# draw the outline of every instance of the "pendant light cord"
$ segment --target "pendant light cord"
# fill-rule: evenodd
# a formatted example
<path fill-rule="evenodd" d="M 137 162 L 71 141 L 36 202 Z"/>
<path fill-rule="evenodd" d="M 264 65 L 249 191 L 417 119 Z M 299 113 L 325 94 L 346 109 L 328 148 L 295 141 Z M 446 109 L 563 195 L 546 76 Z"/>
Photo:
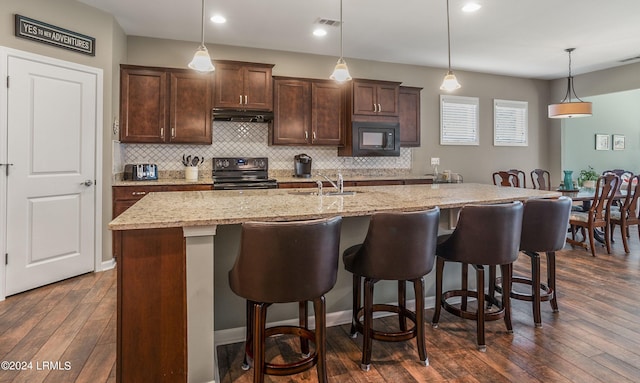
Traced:
<path fill-rule="evenodd" d="M 343 2 L 344 1 L 340 0 L 340 58 L 343 59 Z"/>
<path fill-rule="evenodd" d="M 448 71 L 451 72 L 451 57 L 450 38 L 450 23 L 449 18 L 450 20 L 449 9 L 449 0 L 447 0 L 447 21 L 448 49 Z"/>
<path fill-rule="evenodd" d="M 201 46 L 204 47 L 204 39 L 205 21 L 205 0 L 202 0 L 202 13 L 201 28 L 202 26 L 201 35 Z"/>

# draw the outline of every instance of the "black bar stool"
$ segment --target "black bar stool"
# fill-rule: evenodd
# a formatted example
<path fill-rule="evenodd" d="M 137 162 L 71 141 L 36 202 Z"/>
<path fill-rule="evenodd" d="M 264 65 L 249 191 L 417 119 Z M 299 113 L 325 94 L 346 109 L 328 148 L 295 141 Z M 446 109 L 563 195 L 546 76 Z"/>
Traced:
<path fill-rule="evenodd" d="M 249 369 L 249 360 L 253 358 L 254 383 L 264 382 L 264 374 L 277 375 L 291 375 L 307 370 L 317 364 L 318 382 L 326 382 L 326 317 L 324 296 L 336 283 L 340 243 L 341 217 L 291 222 L 252 222 L 243 224 L 239 254 L 229 274 L 230 287 L 234 293 L 247 300 L 247 333 L 243 369 Z M 277 334 L 290 334 L 300 337 L 302 360 L 287 364 L 273 364 L 265 361 L 265 338 Z M 299 302 L 299 326 L 281 326 L 266 328 L 267 307 L 272 303 Z M 315 332 L 308 329 L 307 301 L 313 301 L 315 317 Z M 309 340 L 315 343 L 315 353 L 309 353 Z"/>
<path fill-rule="evenodd" d="M 565 244 L 571 210 L 572 200 L 565 196 L 554 199 L 533 199 L 526 202 L 524 209 L 520 247 L 520 251 L 531 258 L 531 278 L 520 276 L 512 276 L 511 283 L 521 283 L 531 286 L 531 295 L 510 290 L 510 298 L 532 302 L 534 322 L 536 327 L 542 327 L 541 314 L 541 301 L 549 301 L 554 312 L 558 312 L 556 288 L 556 275 L 555 252 L 562 249 Z M 540 266 L 540 252 L 545 252 L 547 260 L 547 284 L 541 283 Z M 495 284 L 495 290 L 502 293 L 503 289 L 500 284 L 504 278 L 496 278 L 494 266 L 490 268 L 490 283 Z M 491 287 L 489 295 L 493 295 Z"/>
<path fill-rule="evenodd" d="M 427 211 L 409 212 L 377 213 L 372 215 L 367 234 L 363 244 L 352 246 L 343 252 L 344 267 L 353 274 L 353 313 L 351 333 L 354 338 L 358 332 L 363 334 L 363 347 L 361 368 L 366 371 L 370 369 L 372 345 L 372 339 L 383 341 L 405 341 L 416 337 L 420 361 L 428 366 L 428 359 L 425 345 L 424 322 L 424 276 L 432 270 L 434 262 L 440 209 L 436 208 Z M 374 284 L 380 280 L 398 280 L 398 305 L 373 304 Z M 381 332 L 373 329 L 373 312 L 380 311 L 398 313 L 400 332 Z M 406 309 L 406 281 L 413 282 L 416 306 L 415 312 Z M 364 278 L 364 306 L 361 302 L 362 278 Z M 415 326 L 407 328 L 406 319 L 410 320 Z"/>
<path fill-rule="evenodd" d="M 503 318 L 508 332 L 512 332 L 509 294 L 503 294 L 501 307 L 496 311 L 485 311 L 485 301 L 491 301 L 492 297 L 484 292 L 484 265 L 500 265 L 504 279 L 504 288 L 510 291 L 512 264 L 517 258 L 520 241 L 523 210 L 521 201 L 507 204 L 485 205 L 467 205 L 461 209 L 457 225 L 453 233 L 439 238 L 436 253 L 436 297 L 435 310 L 432 322 L 433 327 L 438 327 L 441 307 L 456 316 L 477 321 L 477 338 L 478 350 L 486 352 L 484 322 Z M 462 288 L 458 290 L 451 290 L 443 293 L 443 275 L 445 262 L 462 262 Z M 468 265 L 472 265 L 476 271 L 477 291 L 468 290 Z M 468 297 L 477 298 L 477 311 L 469 311 L 467 307 Z M 453 297 L 461 297 L 462 301 L 459 309 L 446 301 Z"/>

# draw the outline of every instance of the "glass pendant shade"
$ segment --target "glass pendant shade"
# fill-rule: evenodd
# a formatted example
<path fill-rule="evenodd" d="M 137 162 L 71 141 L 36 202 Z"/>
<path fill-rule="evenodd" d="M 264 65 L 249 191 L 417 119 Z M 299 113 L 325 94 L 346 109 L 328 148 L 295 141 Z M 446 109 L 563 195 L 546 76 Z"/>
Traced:
<path fill-rule="evenodd" d="M 339 82 L 343 82 L 353 80 L 350 74 L 346 63 L 342 57 L 338 61 L 335 67 L 333 72 L 330 77 L 331 80 L 334 80 Z"/>
<path fill-rule="evenodd" d="M 214 71 L 215 67 L 213 65 L 204 41 L 205 39 L 204 29 L 205 21 L 205 0 L 202 0 L 202 9 L 201 32 L 201 43 L 198 49 L 195 53 L 193 58 L 188 65 L 188 67 L 199 72 L 204 73 Z"/>
<path fill-rule="evenodd" d="M 448 71 L 447 75 L 445 77 L 441 86 L 440 87 L 441 90 L 450 91 L 455 90 L 461 88 L 461 84 L 458 81 L 455 75 L 452 71 Z"/>
<path fill-rule="evenodd" d="M 195 70 L 199 72 L 212 72 L 215 68 L 213 65 L 207 49 L 203 44 L 195 53 L 193 59 L 188 65 L 188 67 Z"/>

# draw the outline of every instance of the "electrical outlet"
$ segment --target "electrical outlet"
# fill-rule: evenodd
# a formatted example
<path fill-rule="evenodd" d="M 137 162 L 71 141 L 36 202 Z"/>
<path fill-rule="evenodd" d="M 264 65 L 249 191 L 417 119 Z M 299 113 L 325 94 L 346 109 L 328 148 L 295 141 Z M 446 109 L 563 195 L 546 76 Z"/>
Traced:
<path fill-rule="evenodd" d="M 440 164 L 440 159 L 437 157 L 432 157 L 431 160 L 431 164 L 432 166 L 436 166 Z"/>

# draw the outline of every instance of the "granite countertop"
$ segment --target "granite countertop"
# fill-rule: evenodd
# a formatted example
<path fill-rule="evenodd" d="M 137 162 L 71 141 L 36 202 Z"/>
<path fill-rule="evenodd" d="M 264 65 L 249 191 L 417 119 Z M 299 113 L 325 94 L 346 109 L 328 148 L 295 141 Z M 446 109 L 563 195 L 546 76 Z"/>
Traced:
<path fill-rule="evenodd" d="M 236 224 L 248 221 L 277 221 L 311 219 L 340 215 L 344 217 L 370 215 L 375 212 L 384 211 L 414 211 L 438 206 L 442 208 L 455 208 L 474 203 L 494 203 L 533 198 L 553 197 L 560 196 L 560 192 L 498 186 L 483 184 L 462 183 L 454 184 L 371 186 L 345 189 L 357 191 L 355 195 L 337 196 L 318 196 L 308 189 L 274 189 L 230 191 L 201 191 L 150 193 L 111 222 L 108 227 L 112 230 L 124 230 L 217 225 L 222 224 Z"/>

